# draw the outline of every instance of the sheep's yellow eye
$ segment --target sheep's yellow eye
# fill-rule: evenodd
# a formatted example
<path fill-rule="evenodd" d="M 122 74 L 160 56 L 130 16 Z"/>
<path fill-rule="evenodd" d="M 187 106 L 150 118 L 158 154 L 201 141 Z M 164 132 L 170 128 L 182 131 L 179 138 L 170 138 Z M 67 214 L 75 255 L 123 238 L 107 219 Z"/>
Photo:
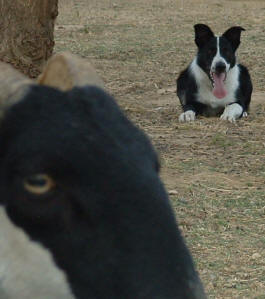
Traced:
<path fill-rule="evenodd" d="M 29 177 L 24 180 L 24 186 L 27 191 L 36 195 L 41 195 L 46 193 L 52 190 L 55 186 L 56 185 L 53 179 L 52 178 L 45 174 L 37 174 Z"/>

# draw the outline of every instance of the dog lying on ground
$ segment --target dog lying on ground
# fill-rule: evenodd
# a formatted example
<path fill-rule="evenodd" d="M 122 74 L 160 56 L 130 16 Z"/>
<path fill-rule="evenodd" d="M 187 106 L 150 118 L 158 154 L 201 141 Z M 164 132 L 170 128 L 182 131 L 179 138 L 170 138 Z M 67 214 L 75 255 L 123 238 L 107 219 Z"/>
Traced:
<path fill-rule="evenodd" d="M 197 55 L 188 67 L 182 71 L 177 80 L 177 95 L 183 108 L 183 112 L 179 117 L 179 122 L 184 122 L 195 121 L 196 115 L 213 116 L 219 116 L 223 120 L 234 122 L 239 118 L 247 115 L 248 108 L 250 103 L 252 91 L 252 84 L 249 72 L 245 66 L 237 63 L 235 53 L 240 43 L 240 39 L 241 31 L 246 30 L 238 26 L 229 28 L 222 36 L 215 36 L 211 29 L 206 24 L 197 24 L 194 26 L 195 32 L 195 42 L 198 48 Z"/>

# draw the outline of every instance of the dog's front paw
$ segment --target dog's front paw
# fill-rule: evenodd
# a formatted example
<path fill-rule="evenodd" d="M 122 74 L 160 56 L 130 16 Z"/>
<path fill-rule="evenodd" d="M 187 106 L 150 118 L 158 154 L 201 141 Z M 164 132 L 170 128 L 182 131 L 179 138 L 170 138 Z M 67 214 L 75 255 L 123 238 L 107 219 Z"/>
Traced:
<path fill-rule="evenodd" d="M 220 118 L 222 120 L 227 120 L 233 123 L 242 115 L 243 109 L 240 104 L 235 103 L 227 106 L 226 107 L 223 113 Z"/>
<path fill-rule="evenodd" d="M 231 115 L 227 113 L 223 113 L 220 118 L 221 120 L 225 120 L 226 122 L 226 120 L 232 122 L 230 123 L 235 123 L 236 121 L 236 119 L 234 115 Z"/>
<path fill-rule="evenodd" d="M 181 113 L 181 115 L 179 117 L 179 122 L 190 122 L 195 120 L 195 112 L 191 110 L 188 110 L 188 111 Z"/>
<path fill-rule="evenodd" d="M 242 116 L 244 118 L 248 117 L 248 113 L 245 111 Z"/>

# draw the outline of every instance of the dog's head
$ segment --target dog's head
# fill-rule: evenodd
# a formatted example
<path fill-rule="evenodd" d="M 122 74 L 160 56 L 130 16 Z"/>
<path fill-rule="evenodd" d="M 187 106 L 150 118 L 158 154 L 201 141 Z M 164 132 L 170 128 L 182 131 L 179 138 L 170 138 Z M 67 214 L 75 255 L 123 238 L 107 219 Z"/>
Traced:
<path fill-rule="evenodd" d="M 238 26 L 232 27 L 226 31 L 223 35 L 219 36 L 215 36 L 211 29 L 207 25 L 203 24 L 197 24 L 194 26 L 195 32 L 195 42 L 198 47 L 197 63 L 203 70 L 208 76 L 212 84 L 213 88 L 213 93 L 217 98 L 221 99 L 226 96 L 225 81 L 228 73 L 230 69 L 234 67 L 236 62 L 236 58 L 235 53 L 240 43 L 240 39 L 241 31 L 246 30 L 243 28 Z"/>

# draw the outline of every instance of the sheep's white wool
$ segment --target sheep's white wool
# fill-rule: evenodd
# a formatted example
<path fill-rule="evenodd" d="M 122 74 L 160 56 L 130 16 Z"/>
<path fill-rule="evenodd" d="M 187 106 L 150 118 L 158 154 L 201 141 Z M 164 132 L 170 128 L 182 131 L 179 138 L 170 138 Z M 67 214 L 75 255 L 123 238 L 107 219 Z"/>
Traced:
<path fill-rule="evenodd" d="M 64 274 L 55 264 L 48 250 L 37 243 L 30 240 L 23 230 L 17 227 L 9 220 L 3 207 L 0 207 L 0 298 L 3 299 L 58 299 L 73 299 L 74 297 L 69 288 Z"/>

